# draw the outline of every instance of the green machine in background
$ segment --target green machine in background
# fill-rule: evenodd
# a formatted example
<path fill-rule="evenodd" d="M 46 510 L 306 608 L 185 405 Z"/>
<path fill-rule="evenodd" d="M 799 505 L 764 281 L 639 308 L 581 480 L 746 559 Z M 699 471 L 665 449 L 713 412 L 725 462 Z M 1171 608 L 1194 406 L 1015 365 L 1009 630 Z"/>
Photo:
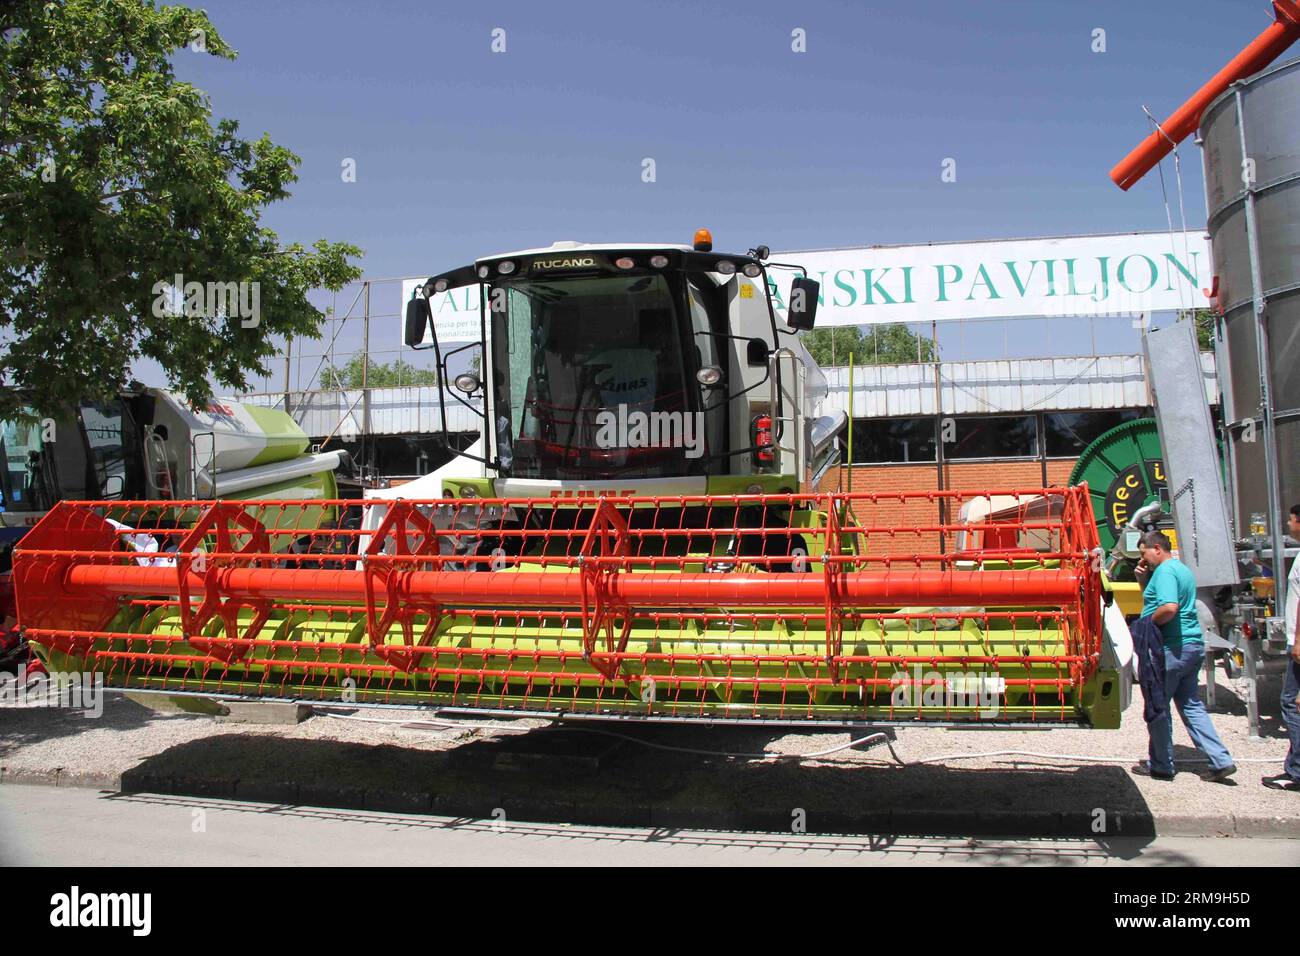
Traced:
<path fill-rule="evenodd" d="M 1138 559 L 1137 538 L 1142 531 L 1158 529 L 1169 535 L 1173 544 L 1177 548 L 1162 451 L 1155 419 L 1144 418 L 1122 424 L 1102 434 L 1083 451 L 1068 478 L 1071 486 L 1087 481 L 1097 523 L 1101 547 L 1112 556 L 1107 565 L 1107 575 L 1114 581 L 1134 581 L 1132 568 Z"/>

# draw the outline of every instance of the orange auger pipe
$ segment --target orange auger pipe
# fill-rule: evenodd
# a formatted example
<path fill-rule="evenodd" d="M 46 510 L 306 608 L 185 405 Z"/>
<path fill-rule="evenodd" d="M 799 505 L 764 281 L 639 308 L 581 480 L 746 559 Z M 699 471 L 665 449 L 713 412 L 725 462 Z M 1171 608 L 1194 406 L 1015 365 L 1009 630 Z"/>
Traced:
<path fill-rule="evenodd" d="M 1111 170 L 1110 177 L 1121 189 L 1127 190 L 1171 152 L 1174 146 L 1195 131 L 1206 108 L 1233 83 L 1262 70 L 1278 57 L 1300 37 L 1300 3 L 1295 0 L 1273 0 L 1276 21 L 1235 57 L 1181 107 L 1161 124 L 1161 130 L 1156 130 Z"/>
<path fill-rule="evenodd" d="M 1081 580 L 1078 572 L 1063 570 L 1034 572 L 899 569 L 888 571 L 847 572 L 835 580 L 838 599 L 857 605 L 880 606 L 958 602 L 986 605 L 1022 604 L 1059 606 L 1079 602 Z M 610 599 L 631 604 L 680 607 L 723 605 L 744 606 L 783 606 L 822 603 L 827 597 L 827 580 L 822 573 L 660 574 L 628 573 L 611 576 L 606 589 Z M 554 607 L 578 604 L 582 597 L 582 579 L 576 575 L 521 572 L 506 574 L 457 571 L 411 571 L 399 586 L 402 599 L 465 605 L 525 605 Z M 363 573 L 349 570 L 230 568 L 218 572 L 217 588 L 224 596 L 241 599 L 362 601 L 366 598 Z M 175 569 L 76 564 L 68 570 L 63 584 L 72 599 L 80 592 L 92 595 L 176 595 L 179 586 Z M 191 574 L 193 591 L 202 591 L 204 578 Z"/>

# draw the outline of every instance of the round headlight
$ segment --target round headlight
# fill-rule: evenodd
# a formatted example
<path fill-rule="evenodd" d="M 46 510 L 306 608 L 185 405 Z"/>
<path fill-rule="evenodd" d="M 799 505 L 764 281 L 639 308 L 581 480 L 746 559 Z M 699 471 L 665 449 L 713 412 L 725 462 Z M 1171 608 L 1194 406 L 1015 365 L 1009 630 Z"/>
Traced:
<path fill-rule="evenodd" d="M 508 275 L 514 272 L 516 268 L 516 264 L 512 261 L 507 260 L 498 264 L 498 273 L 504 275 Z"/>
<path fill-rule="evenodd" d="M 649 258 L 649 264 L 654 268 L 660 269 L 665 268 L 668 264 L 668 257 L 663 255 L 655 255 Z"/>
<path fill-rule="evenodd" d="M 753 484 L 747 487 L 746 492 L 749 494 L 761 494 L 763 491 L 763 486 L 758 484 Z"/>
<path fill-rule="evenodd" d="M 721 274 L 728 275 L 733 275 L 736 271 L 736 266 L 734 262 L 724 260 L 718 262 L 716 266 L 716 271 Z"/>
<path fill-rule="evenodd" d="M 477 376 L 472 373 L 463 373 L 455 377 L 454 382 L 454 386 L 459 390 L 467 394 L 471 394 L 479 389 L 480 382 Z"/>
<path fill-rule="evenodd" d="M 435 293 L 441 293 L 447 290 L 449 284 L 447 279 L 443 278 L 438 280 L 434 283 L 433 288 Z"/>
<path fill-rule="evenodd" d="M 475 498 L 479 497 L 477 489 L 472 486 L 463 486 L 461 489 L 461 498 Z"/>
<path fill-rule="evenodd" d="M 477 275 L 481 278 L 486 278 L 490 275 L 490 270 L 488 266 L 484 265 L 477 268 Z"/>
<path fill-rule="evenodd" d="M 752 278 L 758 277 L 761 273 L 761 267 L 756 263 L 748 263 L 743 267 L 742 271 L 745 276 Z"/>
<path fill-rule="evenodd" d="M 722 370 L 716 366 L 705 366 L 698 370 L 696 377 L 699 384 L 706 387 L 711 387 L 715 386 L 721 382 L 723 375 Z"/>
<path fill-rule="evenodd" d="M 633 259 L 625 256 L 626 257 L 620 257 L 615 260 L 615 265 L 621 269 L 629 269 L 633 268 L 635 264 Z"/>

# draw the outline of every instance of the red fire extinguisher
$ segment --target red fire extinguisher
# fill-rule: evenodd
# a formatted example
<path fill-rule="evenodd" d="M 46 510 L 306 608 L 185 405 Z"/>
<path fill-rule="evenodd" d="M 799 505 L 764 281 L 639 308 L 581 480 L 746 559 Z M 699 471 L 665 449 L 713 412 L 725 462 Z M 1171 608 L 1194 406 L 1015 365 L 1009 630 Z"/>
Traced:
<path fill-rule="evenodd" d="M 772 430 L 772 419 L 769 414 L 763 413 L 754 417 L 752 425 L 753 439 L 752 443 L 757 449 L 754 454 L 755 464 L 761 467 L 771 466 L 775 460 Z"/>

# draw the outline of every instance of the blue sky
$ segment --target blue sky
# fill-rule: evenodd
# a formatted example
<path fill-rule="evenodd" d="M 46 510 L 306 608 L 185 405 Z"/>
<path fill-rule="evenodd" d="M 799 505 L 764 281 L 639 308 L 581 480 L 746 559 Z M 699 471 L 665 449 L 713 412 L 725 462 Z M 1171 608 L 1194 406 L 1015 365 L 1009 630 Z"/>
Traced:
<path fill-rule="evenodd" d="M 683 242 L 701 225 L 712 228 L 718 248 L 744 249 L 761 242 L 780 249 L 1166 229 L 1166 211 L 1155 172 L 1125 194 L 1108 181 L 1107 170 L 1150 130 L 1141 106 L 1164 118 L 1269 23 L 1266 2 L 1240 0 L 1047 0 L 689 3 L 510 2 L 458 3 L 210 0 L 205 9 L 240 57 L 232 63 L 186 51 L 176 54 L 178 73 L 210 93 L 214 116 L 235 117 L 250 138 L 265 132 L 303 157 L 293 198 L 270 208 L 265 221 L 287 240 L 341 239 L 363 246 L 366 276 L 426 275 L 495 252 L 569 239 Z M 945 358 L 1090 351 L 1089 330 L 1059 319 L 1004 329 L 983 324 L 940 332 Z M 1199 149 L 1184 145 L 1183 179 L 1189 227 L 1203 228 L 1205 215 Z M 806 29 L 807 53 L 791 52 L 791 30 Z M 956 158 L 957 182 L 942 183 L 939 164 Z M 387 345 L 397 342 L 396 319 L 373 335 Z M 645 157 L 656 162 L 657 182 L 641 181 Z M 1106 30 L 1106 53 L 1092 52 L 1092 32 Z M 505 29 L 505 53 L 490 50 L 495 28 Z M 343 160 L 356 161 L 356 183 L 341 178 Z M 339 345 L 358 342 L 359 330 L 346 331 Z"/>

